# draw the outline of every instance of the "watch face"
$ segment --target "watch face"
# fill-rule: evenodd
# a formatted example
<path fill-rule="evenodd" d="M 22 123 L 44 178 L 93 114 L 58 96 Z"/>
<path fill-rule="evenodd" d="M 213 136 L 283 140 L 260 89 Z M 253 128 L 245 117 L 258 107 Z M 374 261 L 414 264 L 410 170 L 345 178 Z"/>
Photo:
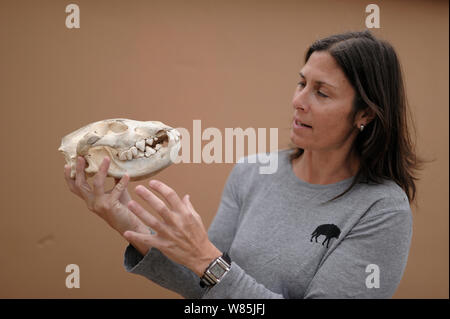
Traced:
<path fill-rule="evenodd" d="M 225 271 L 226 270 L 219 265 L 217 263 L 210 268 L 210 273 L 214 275 L 216 278 L 220 278 L 223 275 Z"/>

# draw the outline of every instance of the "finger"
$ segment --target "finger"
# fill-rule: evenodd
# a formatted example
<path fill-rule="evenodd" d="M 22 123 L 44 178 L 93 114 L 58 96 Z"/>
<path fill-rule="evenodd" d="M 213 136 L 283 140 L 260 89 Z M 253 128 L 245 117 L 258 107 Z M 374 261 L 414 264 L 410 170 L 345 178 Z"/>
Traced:
<path fill-rule="evenodd" d="M 168 202 L 172 209 L 180 213 L 186 213 L 186 207 L 177 194 L 174 190 L 162 182 L 157 180 L 152 180 L 149 182 L 149 186 L 154 190 L 162 195 L 164 199 Z"/>
<path fill-rule="evenodd" d="M 77 188 L 85 199 L 87 199 L 90 197 L 91 189 L 90 185 L 86 182 L 85 173 L 84 168 L 85 170 L 85 161 L 83 157 L 80 156 L 77 158 L 76 169 L 75 184 Z"/>
<path fill-rule="evenodd" d="M 107 173 L 109 168 L 110 162 L 110 161 L 109 157 L 105 157 L 102 162 L 97 173 L 95 175 L 93 183 L 93 191 L 96 196 L 99 196 L 104 194 L 104 184 Z"/>
<path fill-rule="evenodd" d="M 64 176 L 70 190 L 72 192 L 77 195 L 77 196 L 82 197 L 80 192 L 77 189 L 75 184 L 75 180 L 70 177 L 71 169 L 70 164 L 69 166 L 68 164 L 64 166 Z"/>
<path fill-rule="evenodd" d="M 190 210 L 195 211 L 195 210 L 191 202 L 190 201 L 190 195 L 187 194 L 187 196 L 186 194 L 183 200 L 186 205 Z"/>
<path fill-rule="evenodd" d="M 123 235 L 126 239 L 128 241 L 135 246 L 137 246 L 142 245 L 150 248 L 153 247 L 157 248 L 160 246 L 158 240 L 155 235 L 152 235 L 139 233 L 132 231 L 125 231 Z"/>
<path fill-rule="evenodd" d="M 170 233 L 170 231 L 166 225 L 160 221 L 154 216 L 144 209 L 140 204 L 133 200 L 131 200 L 127 205 L 130 210 L 146 225 L 148 226 L 159 234 L 165 237 L 172 237 Z"/>
<path fill-rule="evenodd" d="M 111 193 L 111 199 L 114 201 L 119 200 L 121 196 L 127 188 L 130 179 L 128 175 L 128 174 L 124 174 L 120 180 L 116 184 L 113 189 Z"/>
<path fill-rule="evenodd" d="M 202 222 L 200 215 L 197 213 L 192 204 L 190 201 L 190 197 L 189 195 L 185 195 L 185 198 L 184 196 L 183 201 L 186 205 L 191 214 L 196 218 L 197 222 L 203 223 Z"/>
<path fill-rule="evenodd" d="M 135 189 L 136 194 L 137 194 L 149 204 L 163 219 L 166 223 L 174 225 L 176 224 L 174 213 L 170 210 L 164 202 L 149 190 L 145 187 L 139 184 Z"/>

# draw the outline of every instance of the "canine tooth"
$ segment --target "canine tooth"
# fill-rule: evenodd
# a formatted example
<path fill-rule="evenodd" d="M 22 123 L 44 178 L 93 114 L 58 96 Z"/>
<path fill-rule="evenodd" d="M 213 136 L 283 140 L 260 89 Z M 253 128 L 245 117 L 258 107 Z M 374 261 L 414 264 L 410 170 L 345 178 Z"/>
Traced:
<path fill-rule="evenodd" d="M 131 150 L 128 150 L 124 152 L 126 156 L 127 160 L 132 160 L 133 156 Z"/>
<path fill-rule="evenodd" d="M 143 139 L 144 140 L 140 140 L 136 142 L 136 146 L 140 151 L 144 152 L 145 150 L 145 140 Z"/>
<path fill-rule="evenodd" d="M 155 147 L 156 150 L 159 150 L 161 148 L 161 144 L 157 144 Z"/>
<path fill-rule="evenodd" d="M 155 153 L 156 152 L 155 149 L 154 149 L 149 146 L 146 147 L 145 156 L 148 157 Z"/>
<path fill-rule="evenodd" d="M 119 155 L 119 160 L 126 161 L 127 159 L 126 152 L 121 152 Z"/>
<path fill-rule="evenodd" d="M 133 157 L 136 157 L 138 153 L 138 149 L 134 146 L 133 145 L 130 149 L 131 152 Z"/>

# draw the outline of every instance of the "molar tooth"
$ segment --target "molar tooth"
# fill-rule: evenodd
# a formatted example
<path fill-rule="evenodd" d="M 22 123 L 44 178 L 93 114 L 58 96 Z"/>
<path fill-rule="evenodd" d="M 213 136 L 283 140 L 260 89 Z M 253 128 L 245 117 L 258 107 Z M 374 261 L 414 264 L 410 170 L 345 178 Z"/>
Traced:
<path fill-rule="evenodd" d="M 124 152 L 126 156 L 127 160 L 132 160 L 133 156 L 131 150 L 128 150 Z"/>
<path fill-rule="evenodd" d="M 119 160 L 126 161 L 127 159 L 126 152 L 121 152 L 119 155 Z"/>
<path fill-rule="evenodd" d="M 140 151 L 144 152 L 145 150 L 145 140 L 143 139 L 144 140 L 140 140 L 136 142 L 136 146 Z"/>
<path fill-rule="evenodd" d="M 138 153 L 136 157 L 137 158 L 141 158 L 145 156 L 145 153 L 139 150 L 138 149 Z"/>
<path fill-rule="evenodd" d="M 148 145 L 152 145 L 153 143 L 153 138 L 147 138 L 146 141 L 147 146 Z"/>
<path fill-rule="evenodd" d="M 159 150 L 161 148 L 161 144 L 157 144 L 155 147 L 156 150 Z"/>
<path fill-rule="evenodd" d="M 133 157 L 136 157 L 138 153 L 138 149 L 134 146 L 133 145 L 130 149 L 131 152 Z"/>
<path fill-rule="evenodd" d="M 148 146 L 146 146 L 145 156 L 148 157 L 152 155 L 156 152 L 155 149 L 152 148 Z"/>

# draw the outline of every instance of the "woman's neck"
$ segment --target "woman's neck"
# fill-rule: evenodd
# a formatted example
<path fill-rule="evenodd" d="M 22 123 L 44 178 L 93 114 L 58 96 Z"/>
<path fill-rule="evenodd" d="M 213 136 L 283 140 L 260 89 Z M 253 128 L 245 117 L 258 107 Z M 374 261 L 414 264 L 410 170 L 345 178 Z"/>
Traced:
<path fill-rule="evenodd" d="M 302 155 L 292 161 L 292 165 L 294 173 L 299 179 L 311 184 L 319 184 L 323 185 L 336 183 L 356 175 L 359 168 L 359 158 L 353 151 L 345 152 L 341 150 L 329 151 L 312 151 L 304 150 Z"/>

